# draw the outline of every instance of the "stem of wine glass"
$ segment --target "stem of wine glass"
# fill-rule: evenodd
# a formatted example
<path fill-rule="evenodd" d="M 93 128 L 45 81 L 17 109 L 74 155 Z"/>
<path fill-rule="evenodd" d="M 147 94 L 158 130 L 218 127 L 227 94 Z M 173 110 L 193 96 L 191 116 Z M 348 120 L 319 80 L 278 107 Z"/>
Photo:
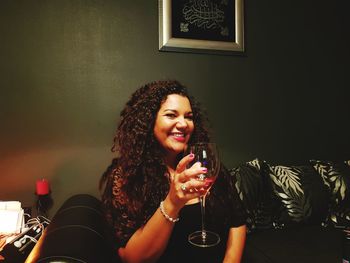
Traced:
<path fill-rule="evenodd" d="M 201 213 L 201 219 L 202 227 L 201 231 L 203 242 L 204 243 L 206 239 L 205 221 L 205 195 L 200 197 Z"/>

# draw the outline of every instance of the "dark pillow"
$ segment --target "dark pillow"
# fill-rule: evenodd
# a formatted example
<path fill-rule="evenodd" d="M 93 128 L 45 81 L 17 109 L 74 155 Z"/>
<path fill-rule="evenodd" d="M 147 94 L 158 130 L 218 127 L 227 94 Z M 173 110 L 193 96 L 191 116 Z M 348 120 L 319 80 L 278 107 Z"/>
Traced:
<path fill-rule="evenodd" d="M 269 166 L 269 176 L 271 180 L 271 186 L 274 200 L 280 204 L 274 220 L 274 224 L 275 228 L 280 228 L 298 224 L 313 224 L 320 225 L 326 221 L 329 204 L 329 194 L 320 176 L 316 172 L 311 165 L 297 166 L 289 166 L 278 165 L 274 166 Z"/>
<path fill-rule="evenodd" d="M 246 210 L 247 216 L 247 222 L 248 233 L 260 229 L 267 229 L 272 227 L 272 212 L 271 203 L 266 200 L 268 196 L 266 190 L 265 191 L 266 178 L 263 178 L 264 173 L 263 172 L 264 167 L 266 167 L 266 162 L 255 159 L 251 161 L 240 165 L 230 170 L 230 174 L 235 180 L 235 185 L 240 198 Z"/>
<path fill-rule="evenodd" d="M 321 176 L 325 185 L 326 185 L 329 190 L 331 197 L 331 202 L 329 210 L 329 221 L 333 226 L 342 227 L 350 227 L 350 170 L 349 161 L 341 162 L 324 161 L 316 160 L 310 160 L 311 163 L 315 169 Z"/>

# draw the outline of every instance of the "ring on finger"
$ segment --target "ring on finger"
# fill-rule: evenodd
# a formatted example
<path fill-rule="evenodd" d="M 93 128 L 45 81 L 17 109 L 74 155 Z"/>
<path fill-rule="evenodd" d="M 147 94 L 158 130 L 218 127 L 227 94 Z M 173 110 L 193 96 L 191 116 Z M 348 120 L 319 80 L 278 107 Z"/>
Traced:
<path fill-rule="evenodd" d="M 184 183 L 183 185 L 182 183 L 181 188 L 182 191 L 186 191 L 187 189 L 186 185 Z"/>

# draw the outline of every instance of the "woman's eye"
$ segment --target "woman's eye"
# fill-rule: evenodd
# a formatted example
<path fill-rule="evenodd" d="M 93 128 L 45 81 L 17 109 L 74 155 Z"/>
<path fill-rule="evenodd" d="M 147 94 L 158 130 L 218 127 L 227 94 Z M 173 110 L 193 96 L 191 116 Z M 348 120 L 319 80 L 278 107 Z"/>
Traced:
<path fill-rule="evenodd" d="M 176 116 L 176 115 L 172 113 L 167 113 L 169 114 L 164 115 L 170 118 L 175 118 Z"/>
<path fill-rule="evenodd" d="M 187 116 L 185 118 L 192 121 L 193 120 L 193 116 L 191 115 Z"/>

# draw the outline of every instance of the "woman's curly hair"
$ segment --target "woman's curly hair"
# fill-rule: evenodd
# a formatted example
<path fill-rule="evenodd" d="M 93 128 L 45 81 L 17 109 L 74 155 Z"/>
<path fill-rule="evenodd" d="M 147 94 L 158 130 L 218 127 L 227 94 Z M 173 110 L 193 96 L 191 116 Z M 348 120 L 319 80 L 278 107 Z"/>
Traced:
<path fill-rule="evenodd" d="M 114 172 L 117 168 L 121 171 L 118 185 L 125 199 L 125 203 L 128 207 L 128 212 L 132 214 L 141 221 L 145 222 L 152 214 L 169 190 L 169 182 L 166 176 L 167 170 L 166 166 L 162 158 L 162 148 L 154 136 L 153 131 L 157 114 L 162 104 L 170 94 L 178 94 L 187 97 L 190 102 L 193 114 L 194 130 L 191 136 L 189 143 L 201 141 L 209 141 L 209 134 L 206 126 L 207 120 L 202 113 L 194 98 L 190 96 L 186 87 L 177 81 L 173 80 L 165 80 L 163 81 L 157 81 L 146 84 L 134 92 L 120 115 L 120 121 L 114 139 L 114 144 L 111 150 L 118 153 L 118 158 L 114 159 L 111 165 L 104 174 L 101 180 L 101 185 L 105 184 L 105 188 L 102 199 L 107 200 L 107 203 L 113 203 L 113 195 L 116 185 L 114 176 Z"/>

